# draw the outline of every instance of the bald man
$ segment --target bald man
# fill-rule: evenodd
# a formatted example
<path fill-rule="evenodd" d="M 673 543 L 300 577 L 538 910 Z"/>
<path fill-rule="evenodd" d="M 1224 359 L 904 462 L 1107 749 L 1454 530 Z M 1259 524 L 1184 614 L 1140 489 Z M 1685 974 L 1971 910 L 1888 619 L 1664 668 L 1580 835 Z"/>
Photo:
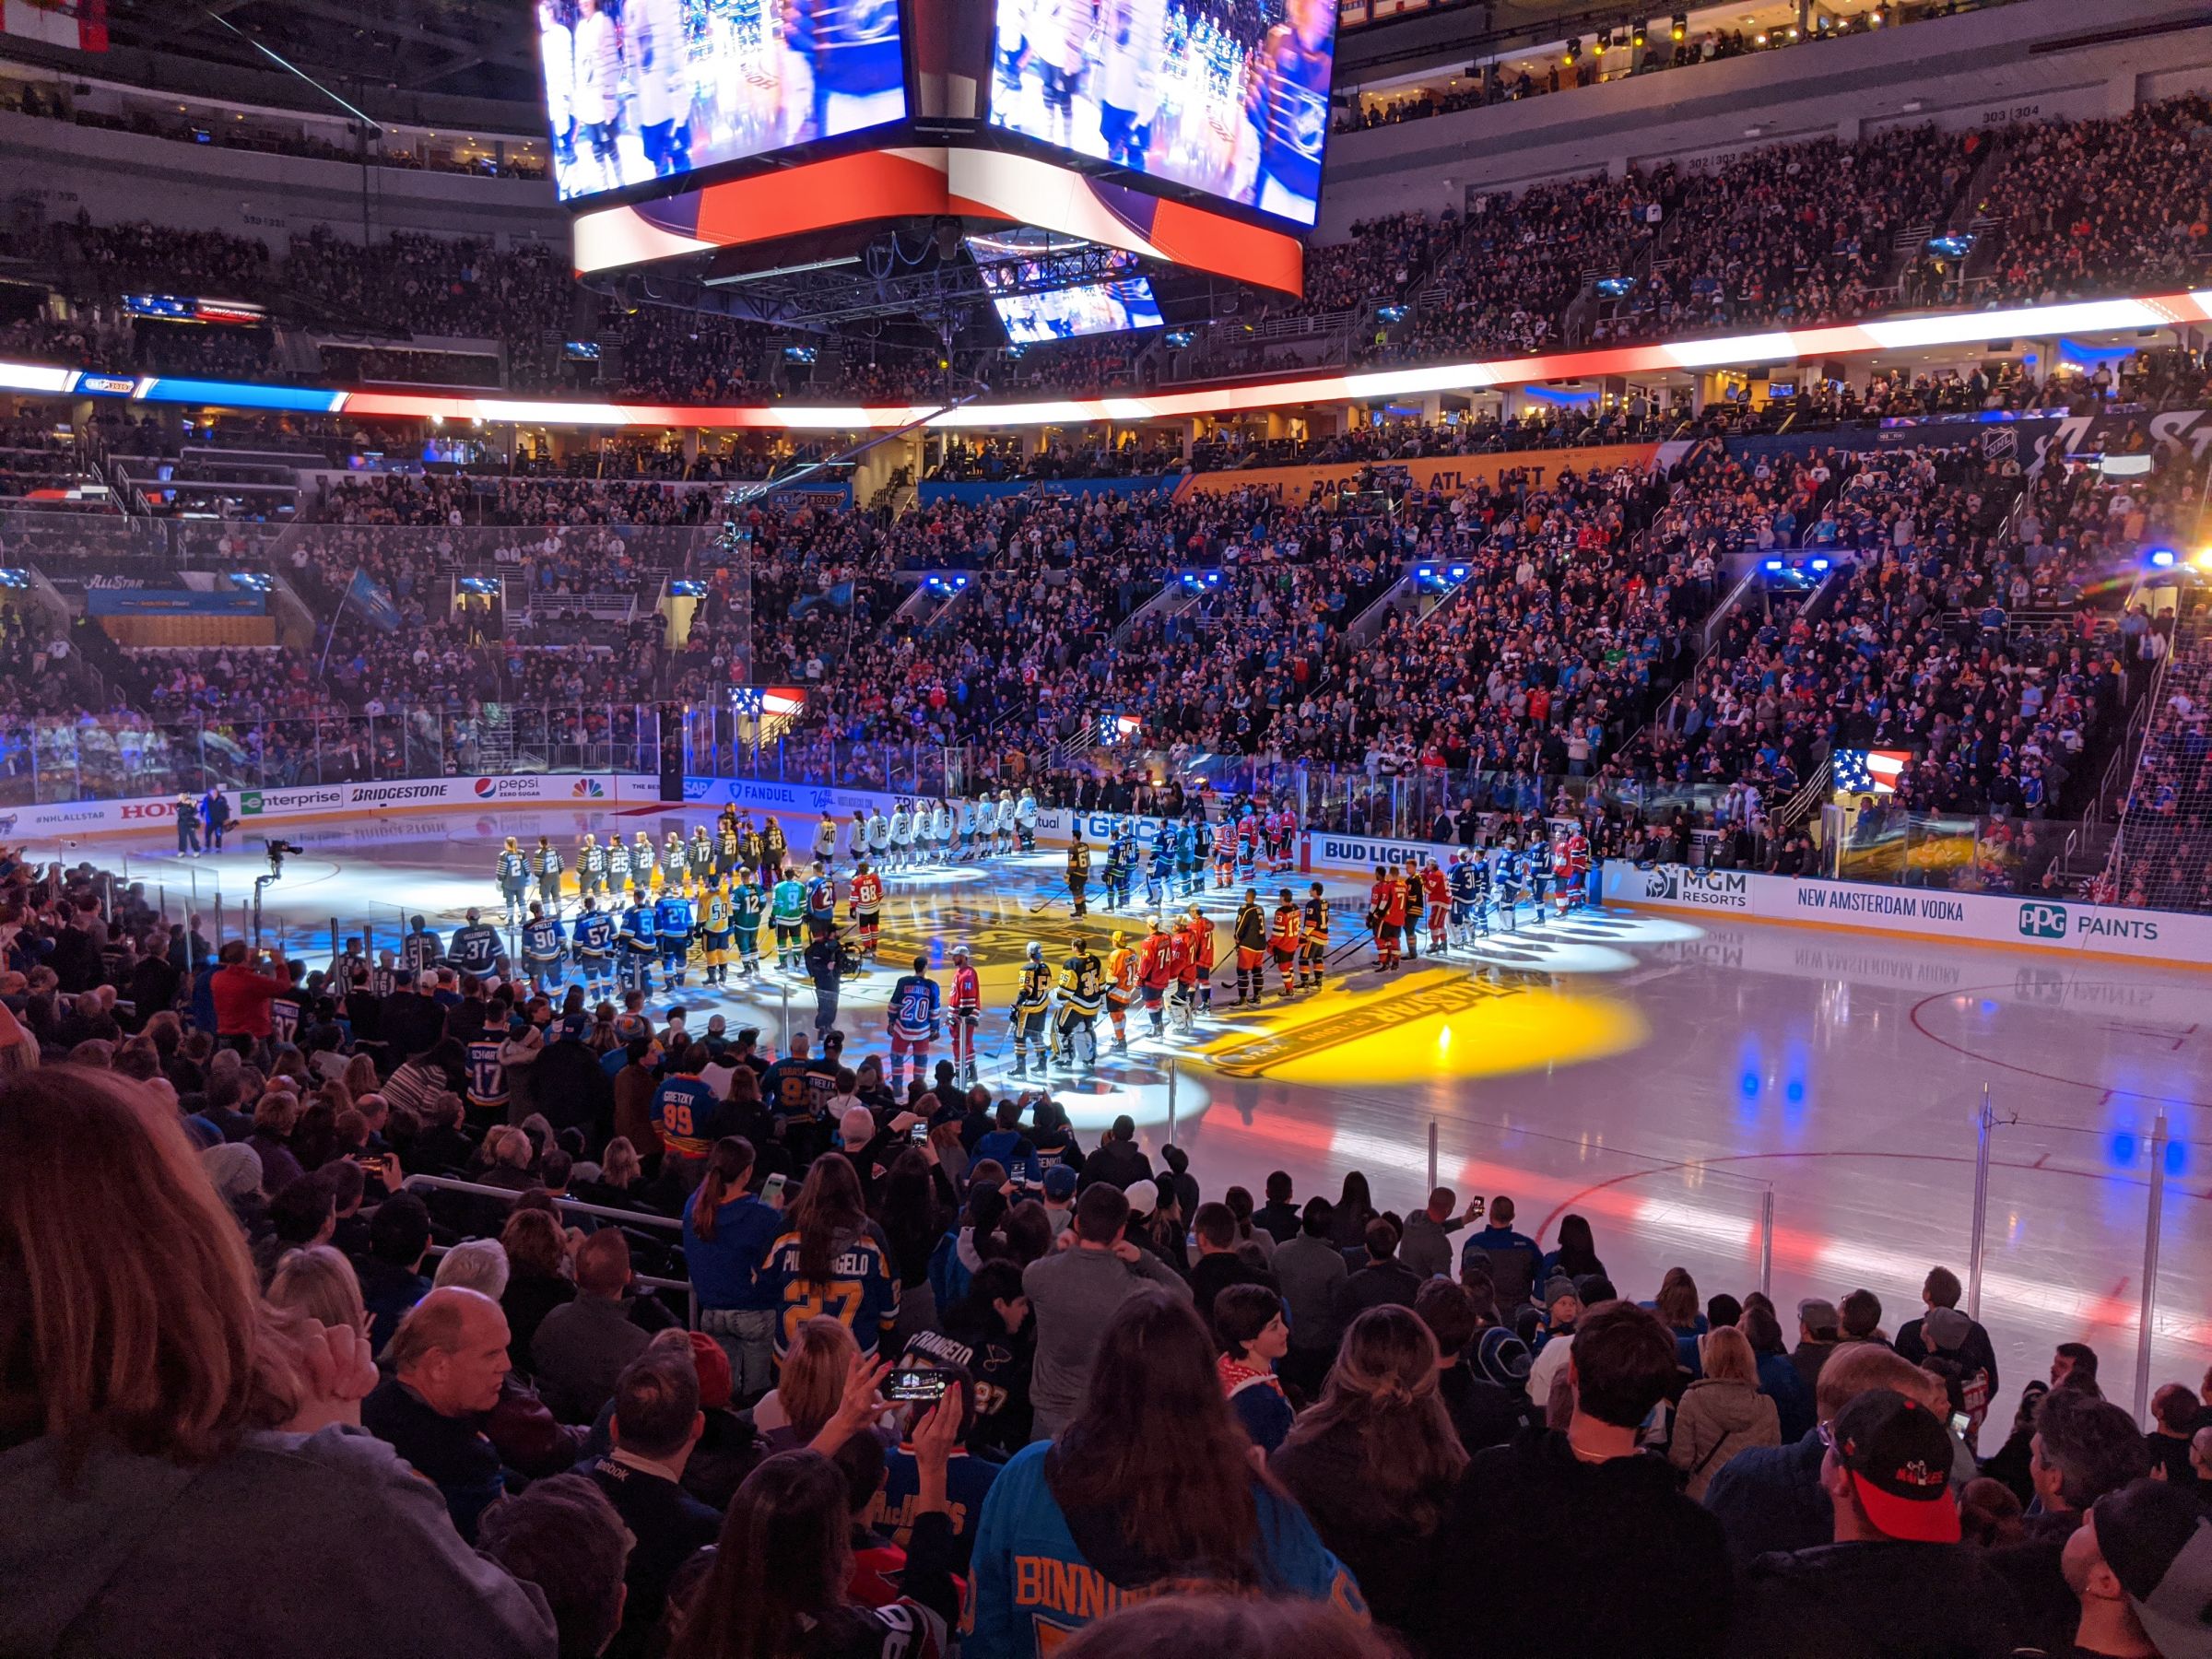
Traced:
<path fill-rule="evenodd" d="M 505 1470 L 480 1425 L 498 1400 L 510 1367 L 508 1322 L 497 1302 L 475 1290 L 453 1286 L 435 1288 L 402 1318 L 388 1352 L 394 1372 L 362 1402 L 361 1423 L 438 1488 L 462 1536 L 473 1545 L 482 1512 L 505 1494 Z"/>

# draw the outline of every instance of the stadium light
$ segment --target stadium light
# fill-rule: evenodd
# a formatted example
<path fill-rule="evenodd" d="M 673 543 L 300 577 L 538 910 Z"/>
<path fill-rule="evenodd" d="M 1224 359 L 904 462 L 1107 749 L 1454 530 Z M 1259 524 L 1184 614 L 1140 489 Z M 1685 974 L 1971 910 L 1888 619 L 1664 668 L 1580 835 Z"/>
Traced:
<path fill-rule="evenodd" d="M 1687 37 L 1688 18 L 1686 13 L 1677 12 L 1671 18 L 1670 31 L 1672 40 L 1677 43 L 1683 41 Z"/>
<path fill-rule="evenodd" d="M 2152 568 L 2163 570 L 2172 568 L 2176 561 L 2176 555 L 2173 549 L 2161 547 L 2151 550 L 2148 556 L 2148 562 Z"/>
<path fill-rule="evenodd" d="M 2212 547 L 2207 547 L 2195 556 L 2194 562 L 2198 571 L 2212 574 Z"/>
<path fill-rule="evenodd" d="M 1783 571 L 1784 567 L 1783 560 L 1778 559 L 1771 559 L 1764 561 L 1762 567 L 1763 571 L 1770 573 L 1777 573 Z"/>
<path fill-rule="evenodd" d="M 1463 564 L 1451 566 L 1450 574 L 1453 581 L 1464 581 L 1468 573 L 1468 567 Z M 2208 554 L 2206 558 L 2212 558 L 2212 554 Z"/>
<path fill-rule="evenodd" d="M 1432 567 L 1424 566 L 1417 569 L 1417 576 L 1418 580 L 1426 582 L 1433 579 L 1434 572 Z"/>
<path fill-rule="evenodd" d="M 1830 561 L 1825 558 L 1817 558 L 1810 561 L 1810 568 L 1817 572 L 1825 572 L 1830 569 Z"/>
<path fill-rule="evenodd" d="M 1634 47 L 1641 49 L 1646 45 L 1648 28 L 1648 19 L 1638 18 L 1633 22 L 1631 40 Z"/>

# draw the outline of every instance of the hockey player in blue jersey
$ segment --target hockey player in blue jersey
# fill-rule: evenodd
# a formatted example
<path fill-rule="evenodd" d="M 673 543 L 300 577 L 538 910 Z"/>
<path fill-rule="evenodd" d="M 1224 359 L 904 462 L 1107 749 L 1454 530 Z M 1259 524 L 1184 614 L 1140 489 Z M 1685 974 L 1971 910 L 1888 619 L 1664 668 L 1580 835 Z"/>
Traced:
<path fill-rule="evenodd" d="M 533 900 L 529 907 L 529 915 L 522 929 L 522 954 L 533 991 L 549 994 L 560 989 L 564 940 L 562 925 L 557 917 L 547 916 L 543 900 Z"/>
<path fill-rule="evenodd" d="M 641 889 L 633 893 L 631 907 L 622 915 L 620 977 L 624 991 L 637 991 L 645 995 L 651 995 L 651 969 L 658 949 L 655 912 L 646 894 Z"/>
<path fill-rule="evenodd" d="M 481 922 L 478 910 L 472 908 L 465 912 L 465 924 L 453 935 L 447 960 L 461 971 L 483 977 L 494 972 L 500 955 L 500 942 L 497 930 Z"/>
<path fill-rule="evenodd" d="M 911 972 L 895 982 L 887 1009 L 890 1056 L 885 1074 L 886 1083 L 895 1091 L 902 1090 L 910 1062 L 918 1082 L 927 1077 L 929 1047 L 937 1035 L 941 1010 L 941 989 L 927 976 L 928 958 L 917 955 L 912 961 Z"/>
<path fill-rule="evenodd" d="M 613 982 L 616 932 L 613 917 L 598 909 L 596 896 L 585 896 L 583 909 L 574 926 L 575 955 L 588 995 L 595 999 L 606 994 Z"/>
<path fill-rule="evenodd" d="M 691 902 L 679 888 L 669 888 L 653 906 L 653 924 L 665 983 L 671 988 L 685 985 L 688 975 L 688 951 L 694 926 Z"/>
<path fill-rule="evenodd" d="M 1488 879 L 1487 865 L 1479 856 L 1465 850 L 1454 854 L 1446 877 L 1451 897 L 1450 929 L 1451 944 L 1464 946 L 1488 931 L 1485 912 Z"/>
<path fill-rule="evenodd" d="M 1535 906 L 1535 925 L 1542 926 L 1555 873 L 1553 849 L 1547 833 L 1540 828 L 1530 832 L 1525 858 L 1527 888 Z"/>
<path fill-rule="evenodd" d="M 418 914 L 410 918 L 410 932 L 402 939 L 399 954 L 400 965 L 417 975 L 418 982 L 443 960 L 443 951 L 440 934 L 427 927 L 424 916 Z"/>
<path fill-rule="evenodd" d="M 1500 925 L 1511 931 L 1518 931 L 1518 910 L 1524 877 L 1523 855 L 1509 836 L 1499 853 L 1495 868 L 1495 887 Z"/>
<path fill-rule="evenodd" d="M 1130 895 L 1134 877 L 1135 842 L 1127 837 L 1124 825 L 1117 822 L 1111 829 L 1103 876 L 1105 890 L 1103 908 L 1111 912 L 1126 907 Z"/>
<path fill-rule="evenodd" d="M 1156 909 L 1163 907 L 1170 896 L 1174 865 L 1174 850 L 1172 833 L 1163 823 L 1156 831 L 1147 867 L 1145 894 L 1147 908 Z"/>
<path fill-rule="evenodd" d="M 1196 832 L 1187 820 L 1176 827 L 1174 833 L 1174 870 L 1176 880 L 1176 896 L 1188 898 L 1198 891 L 1198 853 Z"/>

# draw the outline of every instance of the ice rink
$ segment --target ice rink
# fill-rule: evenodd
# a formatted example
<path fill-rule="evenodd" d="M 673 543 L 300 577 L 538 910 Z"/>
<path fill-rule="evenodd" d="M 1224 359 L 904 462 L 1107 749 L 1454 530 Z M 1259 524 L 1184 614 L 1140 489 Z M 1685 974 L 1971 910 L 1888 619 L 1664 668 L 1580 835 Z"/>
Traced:
<path fill-rule="evenodd" d="M 1222 947 L 1214 1016 L 1187 1039 L 1103 1054 L 1096 1078 L 1054 1088 L 1087 1135 L 1127 1110 L 1155 1151 L 1175 1128 L 1208 1195 L 1288 1170 L 1301 1198 L 1364 1169 L 1380 1207 L 1403 1210 L 1422 1201 L 1433 1126 L 1442 1180 L 1462 1194 L 1512 1194 L 1524 1230 L 1550 1247 L 1560 1213 L 1588 1216 L 1607 1269 L 1624 1293 L 1648 1300 L 1667 1265 L 1688 1266 L 1704 1294 L 1757 1286 L 1767 1195 L 1772 1194 L 1772 1291 L 1787 1323 L 1800 1296 L 1874 1289 L 1890 1329 L 1919 1312 L 1917 1288 L 1929 1264 L 1969 1266 L 1979 1102 L 1986 1085 L 1994 1112 L 1982 1312 L 2000 1355 L 1999 1438 L 2023 1381 L 2046 1370 L 2055 1341 L 2085 1338 L 2100 1350 L 2107 1393 L 2125 1401 L 2132 1387 L 2155 1120 L 2170 1125 L 2153 1382 L 2199 1380 L 2211 1355 L 2212 1225 L 2212 982 L 2197 973 L 1763 924 L 1617 911 L 1524 931 L 1381 981 L 1356 950 L 1319 994 L 1234 1014 L 1227 941 L 1233 895 L 1207 897 Z M 315 966 L 327 960 L 331 924 L 389 946 L 417 910 L 448 933 L 470 903 L 496 912 L 490 866 L 500 836 L 663 833 L 706 815 L 647 809 L 461 812 L 286 829 L 306 849 L 265 900 L 265 929 Z M 1074 929 L 1065 899 L 1035 916 L 1030 907 L 1061 887 L 1062 854 L 1043 850 L 1026 859 L 891 878 L 880 968 L 847 989 L 841 1023 L 854 1052 L 882 1049 L 882 996 L 909 958 L 969 941 L 983 975 L 985 1054 L 1000 1044 L 1015 965 L 1030 937 L 1057 963 Z M 182 861 L 166 838 L 128 844 L 130 877 L 165 894 L 171 915 L 196 902 L 213 924 L 217 888 L 232 934 L 263 862 L 258 843 L 235 834 L 226 854 Z M 714 1010 L 778 1040 L 787 1000 L 793 1028 L 812 1022 L 812 991 L 772 976 L 710 994 L 695 984 L 681 995 L 697 1030 Z M 1349 884 L 1334 883 L 1343 939 L 1355 930 Z M 70 852 L 115 866 L 113 842 Z"/>

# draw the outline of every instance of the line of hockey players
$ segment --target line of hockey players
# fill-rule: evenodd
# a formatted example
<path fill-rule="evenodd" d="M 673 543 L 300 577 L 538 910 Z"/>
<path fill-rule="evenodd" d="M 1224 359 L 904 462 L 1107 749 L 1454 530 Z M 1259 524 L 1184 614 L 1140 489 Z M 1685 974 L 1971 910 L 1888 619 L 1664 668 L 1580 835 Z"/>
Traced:
<path fill-rule="evenodd" d="M 1298 825 L 1295 815 L 1281 806 L 1264 813 L 1247 802 L 1218 825 L 1195 813 L 1153 824 L 1148 839 L 1141 838 L 1137 821 L 1118 818 L 1110 824 L 1100 876 L 1104 889 L 1100 906 L 1111 912 L 1129 910 L 1141 887 L 1143 909 L 1156 912 L 1173 899 L 1190 899 L 1209 888 L 1216 892 L 1231 892 L 1266 875 L 1283 876 L 1295 868 Z M 1092 853 L 1078 830 L 1068 853 L 1068 883 L 1077 916 L 1086 914 Z"/>
<path fill-rule="evenodd" d="M 1507 835 L 1497 845 L 1454 851 L 1441 864 L 1428 853 L 1397 870 L 1375 865 L 1366 915 L 1377 952 L 1372 966 L 1385 973 L 1419 956 L 1420 934 L 1426 928 L 1430 954 L 1472 946 L 1496 930 L 1519 931 L 1524 903 L 1535 907 L 1531 927 L 1543 927 L 1547 911 L 1559 918 L 1592 900 L 1588 890 L 1594 867 L 1589 843 L 1580 823 L 1563 829 L 1531 830 L 1521 841 Z"/>

